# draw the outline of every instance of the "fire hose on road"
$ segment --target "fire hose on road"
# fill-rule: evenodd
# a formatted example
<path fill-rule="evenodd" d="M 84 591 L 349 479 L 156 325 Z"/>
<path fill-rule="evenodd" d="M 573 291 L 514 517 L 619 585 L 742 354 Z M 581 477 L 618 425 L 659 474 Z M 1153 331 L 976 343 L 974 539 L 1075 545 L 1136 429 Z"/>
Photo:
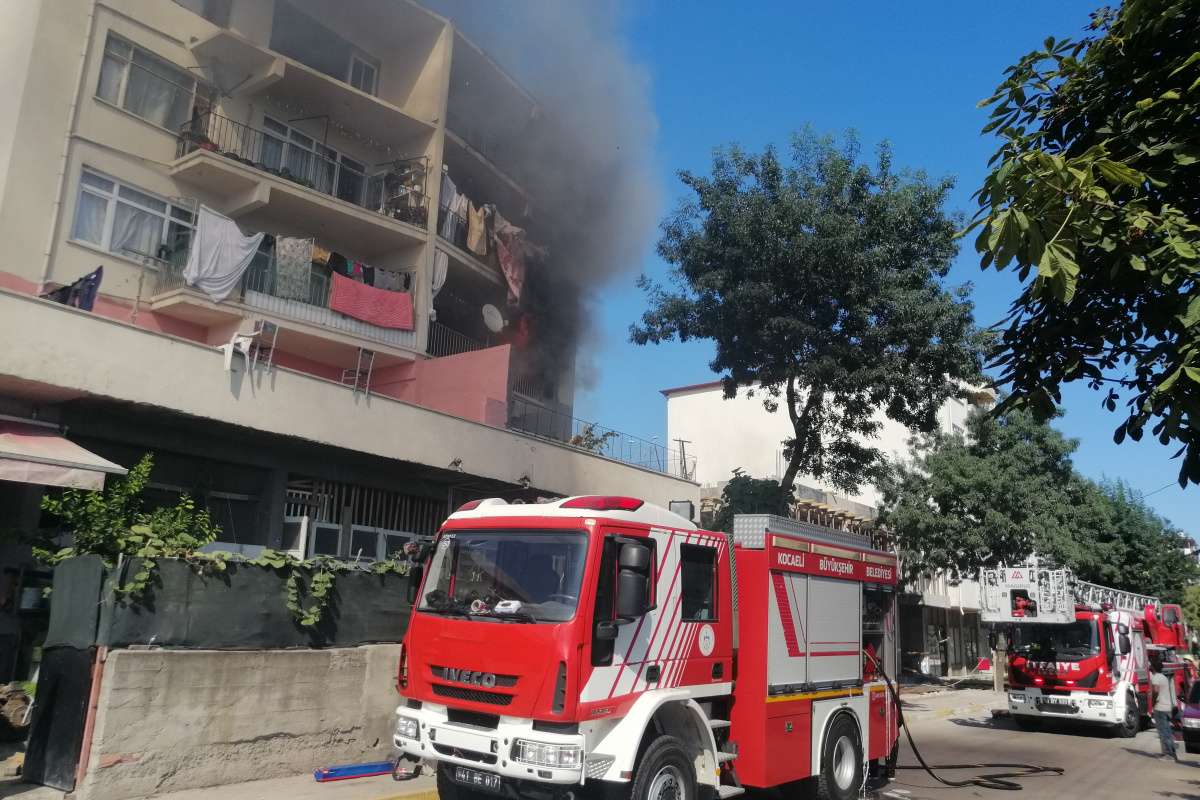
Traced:
<path fill-rule="evenodd" d="M 1016 763 L 929 764 L 924 759 L 905 720 L 898 692 L 892 681 L 873 654 L 865 653 L 884 680 L 897 710 L 898 723 L 904 731 L 910 747 L 918 762 L 916 765 L 894 765 L 895 770 L 924 770 L 938 783 L 951 788 L 974 787 L 1006 791 L 1019 791 L 1025 788 L 1016 780 L 1045 774 L 1060 776 L 1065 773 L 1062 767 Z M 1015 770 L 1006 772 L 990 772 L 959 780 L 954 780 L 940 776 L 935 770 L 947 771 L 970 770 Z"/>

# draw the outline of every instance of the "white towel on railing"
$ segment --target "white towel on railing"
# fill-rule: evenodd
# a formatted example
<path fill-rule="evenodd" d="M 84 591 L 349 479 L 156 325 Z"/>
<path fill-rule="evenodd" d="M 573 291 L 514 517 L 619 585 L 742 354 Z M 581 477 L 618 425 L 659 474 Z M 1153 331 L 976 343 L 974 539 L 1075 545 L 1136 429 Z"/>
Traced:
<path fill-rule="evenodd" d="M 202 204 L 199 209 L 196 227 L 183 275 L 187 285 L 197 287 L 206 293 L 215 302 L 221 302 L 231 293 L 252 261 L 263 238 L 263 232 L 246 237 L 234 221 Z"/>

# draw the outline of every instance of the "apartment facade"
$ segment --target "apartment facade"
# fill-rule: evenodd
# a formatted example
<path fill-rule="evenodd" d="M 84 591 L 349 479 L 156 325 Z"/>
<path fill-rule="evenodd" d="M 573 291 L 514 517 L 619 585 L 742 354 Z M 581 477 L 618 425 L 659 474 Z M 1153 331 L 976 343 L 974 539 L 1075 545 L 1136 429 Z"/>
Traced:
<path fill-rule="evenodd" d="M 668 442 L 697 461 L 696 480 L 701 484 L 702 508 L 712 507 L 736 468 L 753 477 L 780 480 L 787 466 L 781 442 L 792 435 L 786 412 L 769 413 L 763 408 L 761 396 L 749 396 L 741 390 L 735 398 L 725 399 L 720 381 L 661 390 L 667 401 Z M 979 594 L 977 581 L 950 582 L 945 575 L 935 575 L 907 587 L 901 597 L 900 634 L 903 668 L 908 672 L 934 676 L 959 675 L 972 672 L 987 653 L 987 640 L 979 618 Z M 820 524 L 870 530 L 882 497 L 876 486 L 864 484 L 856 495 L 847 495 L 808 474 L 796 478 L 795 492 L 798 514 Z M 961 396 L 949 399 L 938 412 L 938 427 L 943 433 L 965 435 L 967 417 L 975 408 L 987 408 L 995 401 L 991 390 L 965 390 Z M 872 443 L 894 462 L 910 459 L 912 431 L 878 413 L 879 435 Z"/>
<path fill-rule="evenodd" d="M 508 143 L 541 118 L 535 99 L 447 20 L 408 0 L 355 0 L 353 13 L 334 0 L 30 0 L 0 9 L 0 84 L 11 108 L 0 119 L 0 233 L 8 244 L 0 273 L 0 416 L 22 436 L 34 425 L 100 457 L 80 470 L 132 465 L 145 451 L 156 454 L 152 501 L 192 492 L 213 512 L 229 549 L 277 548 L 366 559 L 383 557 L 410 536 L 431 533 L 449 509 L 472 497 L 498 495 L 517 500 L 591 492 L 636 494 L 658 503 L 698 498 L 687 468 L 664 447 L 624 435 L 609 437 L 573 418 L 573 358 L 539 358 L 556 333 L 531 317 L 523 297 L 554 262 L 541 244 L 553 235 L 555 209 L 541 209 L 519 178 L 528 168 Z M 0 504 L 11 528 L 37 526 L 41 485 L 0 479 Z"/>

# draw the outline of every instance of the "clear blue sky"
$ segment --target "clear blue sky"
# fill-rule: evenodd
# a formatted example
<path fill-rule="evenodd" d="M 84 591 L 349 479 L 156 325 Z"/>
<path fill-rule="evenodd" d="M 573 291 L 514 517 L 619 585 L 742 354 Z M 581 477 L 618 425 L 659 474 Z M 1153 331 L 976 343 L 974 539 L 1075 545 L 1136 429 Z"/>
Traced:
<path fill-rule="evenodd" d="M 897 164 L 958 178 L 951 207 L 971 212 L 970 196 L 981 180 L 995 140 L 978 134 L 987 117 L 975 104 L 999 83 L 1003 69 L 1048 36 L 1077 36 L 1097 2 L 921 3 L 801 3 L 766 0 L 744 3 L 645 0 L 636 4 L 626 28 L 630 53 L 647 71 L 659 124 L 657 159 L 668 207 L 681 196 L 677 170 L 707 171 L 713 147 L 734 141 L 753 149 L 770 142 L 786 144 L 789 134 L 807 123 L 826 133 L 856 128 L 867 148 L 884 137 L 893 143 Z M 598 379 L 577 396 L 576 416 L 646 438 L 665 438 L 665 402 L 658 389 L 712 380 L 708 342 L 639 347 L 628 343 L 627 328 L 643 311 L 646 302 L 629 275 L 606 290 L 599 312 Z M 1168 449 L 1148 440 L 1115 446 L 1110 436 L 1119 419 L 1101 409 L 1098 396 L 1081 387 L 1067 391 L 1061 431 L 1080 440 L 1075 464 L 1087 476 L 1121 478 L 1148 495 L 1147 502 L 1192 535 L 1200 536 L 1200 489 L 1181 490 L 1174 482 L 1178 467 Z M 1018 289 L 1015 276 L 981 271 L 968 243 L 951 273 L 952 283 L 973 282 L 977 321 L 987 325 L 999 319 Z M 651 250 L 638 271 L 662 278 L 667 268 Z"/>

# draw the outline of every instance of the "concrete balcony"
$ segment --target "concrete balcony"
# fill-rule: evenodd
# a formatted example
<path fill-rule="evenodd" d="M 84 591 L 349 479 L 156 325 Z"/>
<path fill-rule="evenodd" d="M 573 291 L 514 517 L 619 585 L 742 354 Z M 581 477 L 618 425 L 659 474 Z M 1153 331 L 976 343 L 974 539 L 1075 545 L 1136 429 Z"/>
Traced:
<path fill-rule="evenodd" d="M 593 430 L 585 442 L 573 446 L 544 435 L 530 434 L 373 393 L 368 396 L 333 381 L 282 366 L 267 371 L 248 371 L 238 362 L 232 371 L 223 370 L 223 354 L 211 345 L 153 331 L 41 299 L 0 289 L 0 340 L 21 342 L 0 365 L 0 392 L 82 397 L 97 396 L 137 406 L 164 408 L 192 417 L 446 470 L 448 463 L 464 473 L 556 494 L 628 494 L 664 505 L 673 500 L 700 498 L 697 484 L 673 476 L 653 462 L 641 467 L 619 461 L 592 445 L 598 434 Z M 432 388 L 454 398 L 462 385 L 478 383 L 477 369 L 457 369 Z M 499 385 L 506 379 L 507 357 L 486 356 Z M 503 395 L 492 394 L 484 405 L 498 405 L 502 416 L 506 405 Z M 63 359 L 62 342 L 71 342 L 71 358 Z M 54 331 L 54 336 L 30 336 L 29 331 Z M 485 354 L 471 353 L 453 358 L 484 358 Z"/>
<path fill-rule="evenodd" d="M 272 322 L 278 330 L 275 346 L 277 360 L 338 380 L 343 370 L 357 369 L 361 348 L 373 352 L 373 368 L 384 368 L 410 363 L 419 356 L 417 331 L 385 328 L 346 316 L 328 308 L 329 282 L 314 275 L 306 297 L 285 296 L 274 279 L 273 262 L 264 254 L 260 254 L 232 295 L 220 303 L 213 302 L 207 295 L 185 284 L 180 268 L 164 262 L 156 262 L 147 311 L 186 322 L 203 330 L 206 342 L 217 343 L 227 340 L 235 329 L 242 329 L 257 321 Z"/>
<path fill-rule="evenodd" d="M 269 134 L 209 112 L 190 122 L 180 134 L 179 155 L 169 168 L 170 176 L 225 200 L 223 211 L 234 218 L 264 209 L 319 237 L 354 241 L 362 253 L 370 256 L 425 242 L 428 237 L 425 193 L 398 190 L 402 175 L 424 169 L 424 162 L 398 161 L 375 173 L 363 174 L 307 151 L 290 152 L 287 144 Z"/>
<path fill-rule="evenodd" d="M 428 138 L 437 129 L 434 121 L 420 118 L 400 107 L 359 90 L 340 80 L 249 40 L 230 30 L 224 29 L 190 46 L 198 63 L 220 69 L 237 84 L 230 91 L 232 96 L 247 96 L 268 90 L 283 101 L 307 108 L 319 108 L 368 137 L 400 144 Z"/>

